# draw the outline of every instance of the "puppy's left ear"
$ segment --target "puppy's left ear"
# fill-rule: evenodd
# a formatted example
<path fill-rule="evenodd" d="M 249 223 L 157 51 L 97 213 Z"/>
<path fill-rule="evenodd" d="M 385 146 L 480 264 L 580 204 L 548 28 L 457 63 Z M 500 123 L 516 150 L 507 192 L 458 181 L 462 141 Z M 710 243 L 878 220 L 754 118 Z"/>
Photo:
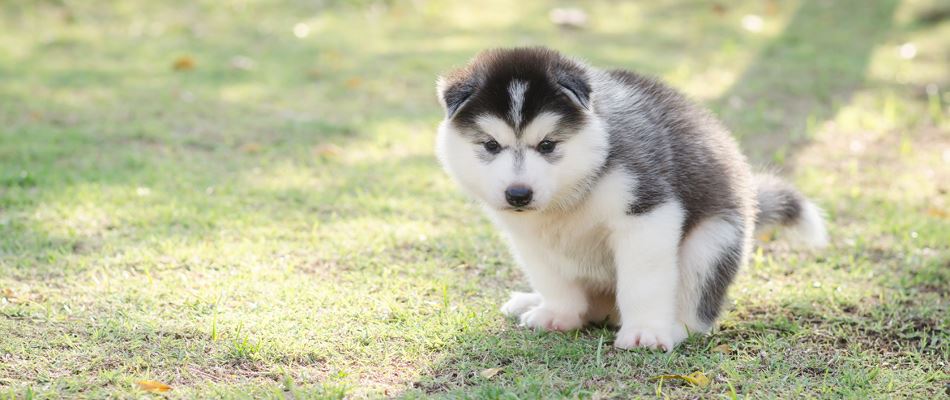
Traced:
<path fill-rule="evenodd" d="M 446 119 L 451 119 L 465 103 L 476 92 L 476 85 L 470 80 L 450 80 L 440 76 L 437 80 L 436 90 L 439 101 L 446 113 Z"/>
<path fill-rule="evenodd" d="M 583 70 L 573 66 L 559 69 L 555 74 L 555 82 L 564 94 L 580 107 L 586 110 L 591 110 L 590 103 L 591 87 Z"/>

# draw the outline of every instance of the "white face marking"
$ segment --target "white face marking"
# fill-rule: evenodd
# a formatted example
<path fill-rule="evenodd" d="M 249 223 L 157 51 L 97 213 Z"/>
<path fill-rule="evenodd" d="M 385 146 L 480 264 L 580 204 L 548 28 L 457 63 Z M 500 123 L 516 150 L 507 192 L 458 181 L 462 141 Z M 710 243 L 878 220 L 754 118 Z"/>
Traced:
<path fill-rule="evenodd" d="M 522 141 L 529 146 L 533 146 L 540 142 L 549 134 L 555 130 L 561 118 L 558 114 L 547 112 L 542 112 L 524 127 L 522 134 Z"/>
<path fill-rule="evenodd" d="M 522 111 L 524 104 L 525 94 L 528 88 L 528 82 L 517 80 L 512 80 L 509 86 L 508 90 L 511 103 L 511 107 L 509 111 L 509 114 L 516 127 L 521 127 L 522 123 Z"/>
<path fill-rule="evenodd" d="M 516 138 L 515 131 L 502 119 L 492 115 L 486 114 L 477 116 L 476 120 L 476 124 L 482 132 L 484 132 L 491 136 L 503 146 L 512 146 L 516 145 Z"/>

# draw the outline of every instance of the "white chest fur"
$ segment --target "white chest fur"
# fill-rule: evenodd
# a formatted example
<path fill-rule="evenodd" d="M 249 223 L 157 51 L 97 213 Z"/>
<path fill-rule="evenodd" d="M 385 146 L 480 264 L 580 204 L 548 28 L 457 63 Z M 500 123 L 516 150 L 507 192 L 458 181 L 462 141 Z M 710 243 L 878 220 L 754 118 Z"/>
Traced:
<path fill-rule="evenodd" d="M 613 290 L 616 273 L 610 239 L 616 221 L 624 218 L 632 189 L 632 180 L 627 174 L 620 172 L 611 172 L 600 179 L 586 199 L 571 210 L 563 212 L 519 213 L 489 210 L 489 214 L 500 228 L 507 234 L 515 256 L 521 264 L 539 265 L 567 278 L 580 282 L 592 289 L 601 290 Z"/>

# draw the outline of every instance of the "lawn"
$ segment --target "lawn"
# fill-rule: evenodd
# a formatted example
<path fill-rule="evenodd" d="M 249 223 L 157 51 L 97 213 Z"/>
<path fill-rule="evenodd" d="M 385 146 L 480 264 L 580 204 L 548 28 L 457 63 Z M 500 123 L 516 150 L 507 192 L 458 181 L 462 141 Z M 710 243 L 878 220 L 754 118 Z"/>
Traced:
<path fill-rule="evenodd" d="M 950 33 L 950 4 L 941 0 L 579 2 L 590 17 L 584 29 L 560 29 L 547 18 L 551 7 L 569 2 L 515 1 L 134 1 L 0 0 L 0 398 L 297 398 L 378 397 L 529 398 L 546 397 L 793 398 L 937 398 L 950 395 Z M 490 224 L 441 171 L 433 155 L 434 129 L 442 115 L 434 95 L 434 78 L 487 47 L 545 44 L 602 66 L 629 68 L 661 77 L 712 108 L 734 132 L 756 165 L 785 175 L 827 210 L 833 245 L 819 253 L 790 250 L 779 238 L 764 238 L 729 294 L 732 301 L 715 333 L 691 338 L 671 354 L 613 349 L 614 330 L 596 327 L 566 334 L 526 331 L 497 312 L 510 290 L 526 290 L 525 281 Z M 706 386 L 650 378 L 698 371 L 711 379 Z M 164 382 L 172 390 L 149 395 L 138 381 Z"/>

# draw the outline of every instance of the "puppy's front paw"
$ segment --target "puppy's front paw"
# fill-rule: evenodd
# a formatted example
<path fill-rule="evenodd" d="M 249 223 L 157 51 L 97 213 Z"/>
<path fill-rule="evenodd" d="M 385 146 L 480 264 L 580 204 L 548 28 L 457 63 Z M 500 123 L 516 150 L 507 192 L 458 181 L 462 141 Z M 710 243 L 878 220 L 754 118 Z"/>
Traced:
<path fill-rule="evenodd" d="M 505 315 L 511 317 L 515 317 L 523 315 L 527 311 L 537 306 L 541 303 L 542 299 L 541 295 L 537 293 L 516 292 L 512 292 L 510 299 L 501 307 L 501 312 Z"/>
<path fill-rule="evenodd" d="M 568 331 L 578 329 L 583 326 L 583 321 L 579 313 L 559 312 L 546 307 L 542 305 L 534 308 L 521 315 L 521 325 L 524 326 L 537 329 L 544 329 L 554 331 Z"/>
<path fill-rule="evenodd" d="M 614 346 L 621 349 L 643 348 L 654 349 L 660 349 L 668 352 L 672 350 L 675 343 L 672 335 L 669 329 L 646 328 L 622 326 L 615 339 Z"/>

